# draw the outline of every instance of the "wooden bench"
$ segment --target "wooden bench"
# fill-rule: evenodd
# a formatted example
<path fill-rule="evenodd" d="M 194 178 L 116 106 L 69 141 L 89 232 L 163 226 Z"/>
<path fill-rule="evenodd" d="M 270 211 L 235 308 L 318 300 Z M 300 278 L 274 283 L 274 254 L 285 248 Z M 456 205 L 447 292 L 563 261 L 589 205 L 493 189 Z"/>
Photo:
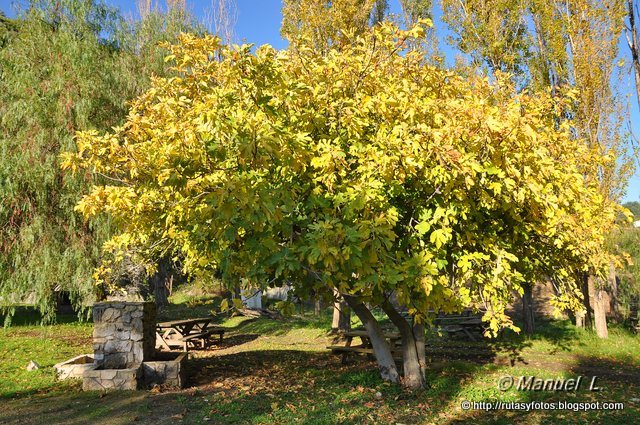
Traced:
<path fill-rule="evenodd" d="M 345 343 L 344 345 L 335 345 L 327 346 L 327 349 L 331 349 L 332 354 L 340 354 L 342 357 L 342 363 L 346 364 L 350 354 L 365 354 L 370 358 L 373 356 L 374 352 L 370 339 L 366 330 L 360 329 L 340 333 L 333 342 L 335 344 L 340 339 L 344 339 Z M 396 333 L 385 332 L 383 335 L 392 348 L 392 353 L 399 349 L 400 335 Z M 354 346 L 352 343 L 354 338 L 360 338 L 363 344 Z"/>
<path fill-rule="evenodd" d="M 205 348 L 205 346 L 208 342 L 208 337 L 212 334 L 208 332 L 202 332 L 200 333 L 191 334 L 185 337 L 179 338 L 184 344 L 184 351 L 188 351 L 188 343 L 194 343 L 200 340 L 201 348 Z"/>
<path fill-rule="evenodd" d="M 342 355 L 342 363 L 346 364 L 350 355 L 355 354 L 362 354 L 366 355 L 369 359 L 373 359 L 374 353 L 373 348 L 361 346 L 345 346 L 334 345 L 330 346 L 325 347 L 331 350 L 332 354 Z M 392 356 L 397 360 L 402 358 L 402 351 L 398 348 L 392 348 Z"/>
<path fill-rule="evenodd" d="M 194 344 L 194 346 L 198 340 L 200 343 L 200 348 L 204 349 L 211 344 L 210 337 L 213 335 L 218 335 L 221 342 L 222 340 L 226 329 L 218 328 L 214 328 L 212 329 L 208 329 L 202 332 L 190 334 L 186 336 L 179 339 L 184 344 L 183 348 L 185 352 L 188 351 L 188 344 Z"/>
<path fill-rule="evenodd" d="M 219 335 L 222 342 L 226 328 L 213 326 L 209 326 L 213 318 L 212 316 L 197 318 L 183 319 L 159 323 L 156 326 L 156 348 L 170 350 L 174 347 L 182 347 L 186 352 L 190 344 L 195 346 L 198 340 L 203 349 L 210 342 L 209 337 L 214 334 Z"/>
<path fill-rule="evenodd" d="M 222 341 L 226 330 L 225 328 L 216 327 L 212 328 L 211 327 L 206 330 L 211 334 L 214 334 L 219 336 L 219 340 Z"/>
<path fill-rule="evenodd" d="M 435 318 L 434 323 L 437 327 L 445 332 L 449 335 L 452 335 L 460 333 L 464 333 L 470 340 L 475 342 L 476 338 L 470 331 L 481 331 L 482 329 L 483 323 L 480 317 L 476 315 L 464 314 L 466 315 L 450 315 L 438 317 Z"/>
<path fill-rule="evenodd" d="M 349 353 L 370 354 L 374 354 L 374 349 L 360 346 L 340 346 L 334 345 L 332 346 L 327 346 L 326 348 L 331 350 L 333 354 L 344 353 Z"/>

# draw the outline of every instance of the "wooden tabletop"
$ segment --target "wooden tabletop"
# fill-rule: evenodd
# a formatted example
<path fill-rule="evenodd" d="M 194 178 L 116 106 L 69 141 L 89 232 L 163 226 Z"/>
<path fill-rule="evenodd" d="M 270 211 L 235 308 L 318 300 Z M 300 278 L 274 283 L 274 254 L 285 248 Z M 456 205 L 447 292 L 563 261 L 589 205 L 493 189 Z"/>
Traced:
<path fill-rule="evenodd" d="M 355 331 L 350 331 L 344 332 L 341 334 L 347 337 L 369 337 L 368 333 L 364 330 L 353 330 Z M 401 334 L 395 333 L 388 333 L 386 332 L 382 334 L 386 338 L 399 338 Z"/>
<path fill-rule="evenodd" d="M 165 327 L 181 326 L 185 325 L 201 323 L 209 322 L 213 320 L 213 317 L 202 317 L 204 318 L 199 318 L 183 319 L 165 322 L 159 323 L 156 326 Z"/>
<path fill-rule="evenodd" d="M 468 324 L 482 324 L 483 322 L 480 317 L 471 316 L 469 317 L 439 317 L 435 318 L 434 323 L 437 324 L 459 324 L 463 325 Z"/>

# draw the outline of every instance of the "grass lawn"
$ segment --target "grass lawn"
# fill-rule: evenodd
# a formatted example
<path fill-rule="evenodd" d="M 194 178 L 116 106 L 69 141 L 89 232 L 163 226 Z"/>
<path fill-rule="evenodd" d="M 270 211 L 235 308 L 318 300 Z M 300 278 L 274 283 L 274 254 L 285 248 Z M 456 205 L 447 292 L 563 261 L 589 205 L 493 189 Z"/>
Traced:
<path fill-rule="evenodd" d="M 329 311 L 320 318 L 308 315 L 281 320 L 220 317 L 220 324 L 231 329 L 223 344 L 209 351 L 193 351 L 188 365 L 189 387 L 181 391 L 81 392 L 79 382 L 56 382 L 51 365 L 79 354 L 91 352 L 91 325 L 63 317 L 59 324 L 43 327 L 18 318 L 13 327 L 0 332 L 0 424 L 235 424 L 432 424 L 498 423 L 555 424 L 593 423 L 640 424 L 640 338 L 621 328 L 611 327 L 609 340 L 600 340 L 590 332 L 577 329 L 567 322 L 560 321 L 543 324 L 533 339 L 508 333 L 496 341 L 474 343 L 431 335 L 429 339 L 429 389 L 411 393 L 380 381 L 374 362 L 358 357 L 345 366 L 325 349 L 332 338 L 326 335 L 329 324 Z M 624 402 L 624 410 L 534 410 L 528 412 L 509 410 L 462 410 L 462 401 L 479 402 Z M 578 392 L 499 391 L 497 384 L 501 377 L 523 375 L 544 378 L 570 378 L 580 376 L 586 381 Z M 192 317 L 207 313 L 216 307 L 214 299 L 187 299 L 161 313 L 161 318 Z M 32 372 L 25 371 L 29 360 L 36 360 L 43 368 Z M 597 376 L 598 392 L 586 390 L 592 376 Z"/>

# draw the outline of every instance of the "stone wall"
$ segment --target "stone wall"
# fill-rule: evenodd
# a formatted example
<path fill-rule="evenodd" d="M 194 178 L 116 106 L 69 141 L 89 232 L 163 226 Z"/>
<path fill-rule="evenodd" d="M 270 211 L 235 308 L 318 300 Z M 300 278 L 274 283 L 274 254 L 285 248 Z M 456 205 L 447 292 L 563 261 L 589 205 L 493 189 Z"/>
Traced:
<path fill-rule="evenodd" d="M 554 286 L 550 281 L 545 279 L 538 282 L 534 285 L 532 293 L 534 308 L 534 314 L 536 318 L 547 319 L 555 318 L 554 312 L 554 308 L 549 302 L 556 293 Z M 513 297 L 514 301 L 510 303 L 507 309 L 507 313 L 514 319 L 519 320 L 523 320 L 522 311 L 523 313 L 522 298 L 518 294 L 514 292 Z M 605 314 L 612 314 L 612 297 L 606 292 L 603 294 L 604 298 Z M 595 293 L 591 290 L 589 295 L 591 308 L 593 309 Z M 562 312 L 561 317 L 565 319 L 569 318 L 568 314 Z"/>
<path fill-rule="evenodd" d="M 185 364 L 187 359 L 187 353 L 162 353 L 156 361 L 142 363 L 142 374 L 144 383 L 144 387 L 148 388 L 156 384 L 174 388 L 183 388 L 186 376 Z"/>
<path fill-rule="evenodd" d="M 550 301 L 555 294 L 555 290 L 552 283 L 547 280 L 542 280 L 533 286 L 532 294 L 534 311 L 534 317 L 541 319 L 550 319 L 554 317 L 554 309 L 550 302 Z M 522 297 L 518 294 L 514 292 L 513 295 L 513 301 L 507 308 L 507 312 L 511 318 L 521 321 L 523 320 L 523 314 Z"/>
<path fill-rule="evenodd" d="M 96 303 L 93 308 L 94 331 L 93 337 L 94 358 L 100 369 L 121 369 L 138 367 L 142 362 L 153 358 L 155 347 L 155 331 L 156 315 L 155 304 L 150 302 L 126 302 L 119 301 Z"/>
<path fill-rule="evenodd" d="M 92 370 L 97 368 L 92 355 L 88 354 L 82 354 L 64 362 L 59 363 L 54 366 L 58 379 L 61 380 L 72 378 L 82 378 L 85 371 Z"/>
<path fill-rule="evenodd" d="M 140 366 L 128 369 L 89 370 L 84 372 L 83 377 L 83 391 L 109 390 L 136 390 L 138 386 Z"/>

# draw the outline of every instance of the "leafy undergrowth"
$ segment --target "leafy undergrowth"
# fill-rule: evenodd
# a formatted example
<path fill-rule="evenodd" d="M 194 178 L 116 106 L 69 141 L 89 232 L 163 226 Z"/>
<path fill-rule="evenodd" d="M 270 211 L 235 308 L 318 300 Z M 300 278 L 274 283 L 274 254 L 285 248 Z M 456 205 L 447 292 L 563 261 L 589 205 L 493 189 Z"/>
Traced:
<path fill-rule="evenodd" d="M 599 341 L 591 332 L 577 330 L 566 322 L 544 323 L 534 338 L 506 334 L 497 341 L 470 342 L 431 335 L 429 339 L 429 389 L 409 393 L 381 381 L 376 371 L 375 363 L 365 358 L 353 358 L 346 366 L 325 350 L 332 338 L 326 334 L 329 323 L 328 313 L 319 317 L 307 315 L 279 320 L 219 316 L 217 321 L 230 329 L 225 341 L 211 350 L 193 352 L 188 365 L 189 388 L 179 391 L 156 392 L 150 391 L 99 393 L 82 393 L 78 383 L 57 383 L 49 365 L 90 350 L 91 325 L 65 322 L 51 327 L 17 326 L 0 333 L 0 387 L 2 408 L 0 424 L 41 424 L 44 418 L 55 424 L 230 424 L 417 424 L 510 423 L 555 424 L 592 423 L 622 424 L 640 423 L 640 401 L 637 390 L 640 384 L 639 337 L 613 326 L 608 342 Z M 526 411 L 473 409 L 462 410 L 462 401 L 479 402 L 625 402 L 624 410 L 605 411 L 539 410 Z M 502 376 L 523 376 L 546 378 L 569 378 L 584 376 L 585 382 L 577 392 L 501 391 L 496 384 Z M 44 368 L 28 373 L 24 368 L 30 359 L 38 361 Z M 173 306 L 166 311 L 172 317 L 190 311 L 182 306 Z M 586 389 L 592 376 L 598 376 L 598 392 Z M 199 308 L 214 308 L 206 301 Z"/>

